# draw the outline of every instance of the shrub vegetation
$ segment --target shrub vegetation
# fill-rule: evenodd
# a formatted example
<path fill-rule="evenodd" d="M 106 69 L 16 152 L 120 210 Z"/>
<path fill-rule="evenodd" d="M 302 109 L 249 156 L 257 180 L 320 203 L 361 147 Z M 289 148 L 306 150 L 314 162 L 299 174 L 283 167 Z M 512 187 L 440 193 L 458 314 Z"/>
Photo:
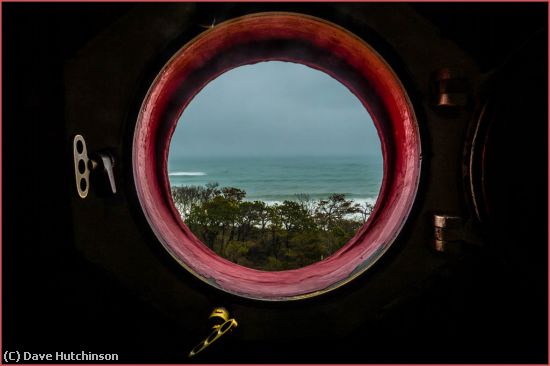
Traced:
<path fill-rule="evenodd" d="M 210 248 L 219 255 L 235 263 L 248 267 L 262 270 L 273 271 L 300 268 L 321 260 L 329 256 L 349 241 L 368 218 L 373 208 L 372 204 L 365 203 L 361 205 L 347 199 L 344 194 L 332 194 L 328 198 L 314 201 L 306 194 L 295 194 L 295 200 L 286 200 L 279 204 L 269 205 L 262 201 L 246 201 L 246 191 L 233 187 L 221 187 L 216 183 L 210 183 L 204 186 L 188 186 L 172 187 L 172 196 L 176 207 L 190 230 Z"/>

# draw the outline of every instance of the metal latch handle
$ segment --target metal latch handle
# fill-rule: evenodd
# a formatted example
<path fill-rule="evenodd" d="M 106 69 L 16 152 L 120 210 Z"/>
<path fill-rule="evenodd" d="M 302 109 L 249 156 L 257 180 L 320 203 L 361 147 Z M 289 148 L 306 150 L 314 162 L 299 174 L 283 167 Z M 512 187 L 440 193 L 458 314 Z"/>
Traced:
<path fill-rule="evenodd" d="M 89 157 L 85 139 L 82 135 L 76 135 L 73 140 L 73 155 L 76 187 L 78 195 L 83 199 L 87 197 L 90 189 L 90 175 L 91 171 L 97 171 L 99 174 L 94 173 L 93 176 L 103 176 L 103 179 L 99 178 L 99 183 L 103 180 L 109 184 L 101 184 L 109 186 L 107 190 L 110 194 L 116 194 L 117 190 L 114 172 L 115 165 L 115 160 L 112 154 L 107 151 L 98 152 Z M 105 191 L 105 189 L 100 189 L 100 191 Z M 94 177 L 94 181 L 98 180 Z"/>
<path fill-rule="evenodd" d="M 214 309 L 208 318 L 219 322 L 220 321 L 224 322 L 216 324 L 212 327 L 213 330 L 206 339 L 205 339 L 192 349 L 188 356 L 192 357 L 202 351 L 217 340 L 226 333 L 230 332 L 238 326 L 237 320 L 228 317 L 230 316 L 228 312 L 225 308 L 219 307 Z"/>

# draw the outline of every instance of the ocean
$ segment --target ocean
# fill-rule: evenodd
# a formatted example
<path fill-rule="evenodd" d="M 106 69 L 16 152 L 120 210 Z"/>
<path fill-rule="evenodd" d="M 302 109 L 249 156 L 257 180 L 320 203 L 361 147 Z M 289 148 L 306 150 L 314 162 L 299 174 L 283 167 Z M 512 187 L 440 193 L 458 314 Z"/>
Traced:
<path fill-rule="evenodd" d="M 379 194 L 383 173 L 383 162 L 379 156 L 318 157 L 286 157 L 169 157 L 169 178 L 172 186 L 204 185 L 210 182 L 217 182 L 222 187 L 230 186 L 245 190 L 246 194 L 245 200 L 251 201 L 260 200 L 270 204 L 296 199 L 295 194 L 308 194 L 312 200 L 323 199 L 334 193 L 343 193 L 348 198 L 360 203 L 365 202 L 374 203 Z"/>

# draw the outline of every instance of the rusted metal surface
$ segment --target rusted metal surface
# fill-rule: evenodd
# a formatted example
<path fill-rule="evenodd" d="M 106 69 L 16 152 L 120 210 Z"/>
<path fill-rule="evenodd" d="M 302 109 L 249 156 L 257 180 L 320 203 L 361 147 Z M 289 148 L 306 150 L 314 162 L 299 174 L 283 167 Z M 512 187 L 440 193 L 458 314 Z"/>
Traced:
<path fill-rule="evenodd" d="M 159 240 L 177 261 L 200 279 L 222 290 L 246 297 L 267 300 L 285 300 L 309 297 L 335 288 L 351 280 L 369 268 L 389 247 L 398 234 L 410 211 L 417 189 L 420 173 L 421 157 L 419 132 L 414 112 L 404 88 L 388 64 L 368 45 L 354 35 L 335 25 L 313 17 L 288 13 L 260 13 L 239 18 L 220 24 L 197 37 L 177 52 L 157 76 L 142 105 L 134 135 L 133 156 L 134 175 L 138 196 L 146 217 Z M 264 272 L 240 266 L 218 256 L 193 235 L 181 220 L 172 201 L 167 173 L 167 160 L 170 141 L 179 117 L 192 98 L 209 82 L 227 70 L 243 65 L 270 60 L 297 62 L 325 72 L 344 84 L 358 97 L 371 114 L 381 139 L 384 159 L 384 176 L 378 203 L 371 218 L 345 246 L 325 260 L 300 269 L 276 272 Z"/>

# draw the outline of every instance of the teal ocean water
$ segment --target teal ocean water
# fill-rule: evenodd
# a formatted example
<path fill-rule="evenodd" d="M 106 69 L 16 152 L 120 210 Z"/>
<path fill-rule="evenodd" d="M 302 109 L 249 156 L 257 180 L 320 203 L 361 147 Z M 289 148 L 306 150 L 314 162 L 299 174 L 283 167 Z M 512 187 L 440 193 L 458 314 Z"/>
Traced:
<path fill-rule="evenodd" d="M 383 172 L 383 163 L 380 157 L 359 156 L 337 157 L 200 157 L 179 158 L 171 156 L 169 160 L 169 178 L 172 186 L 204 185 L 210 182 L 217 182 L 221 187 L 230 186 L 242 189 L 247 192 L 246 200 L 260 200 L 270 203 L 281 202 L 285 200 L 295 200 L 295 194 L 307 194 L 314 200 L 325 198 L 334 193 L 344 193 L 348 199 L 352 199 L 357 202 L 366 202 L 374 203 L 379 193 Z"/>

